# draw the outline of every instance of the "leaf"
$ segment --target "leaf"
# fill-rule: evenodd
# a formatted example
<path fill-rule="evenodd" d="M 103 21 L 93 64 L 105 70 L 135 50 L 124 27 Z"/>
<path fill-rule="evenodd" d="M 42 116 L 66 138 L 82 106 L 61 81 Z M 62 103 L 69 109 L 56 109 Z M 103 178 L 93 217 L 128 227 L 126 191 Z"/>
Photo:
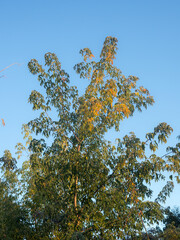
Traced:
<path fill-rule="evenodd" d="M 2 120 L 2 125 L 5 126 L 5 124 L 4 119 L 0 119 Z"/>

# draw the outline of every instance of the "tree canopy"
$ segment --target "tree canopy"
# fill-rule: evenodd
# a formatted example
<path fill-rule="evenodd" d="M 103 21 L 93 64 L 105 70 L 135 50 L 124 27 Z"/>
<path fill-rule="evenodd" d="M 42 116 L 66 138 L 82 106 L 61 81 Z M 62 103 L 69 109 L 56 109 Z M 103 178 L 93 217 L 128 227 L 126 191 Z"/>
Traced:
<path fill-rule="evenodd" d="M 74 69 L 81 79 L 88 79 L 89 83 L 83 94 L 79 95 L 77 87 L 70 84 L 70 76 L 62 67 L 56 55 L 52 53 L 45 53 L 45 66 L 41 65 L 35 58 L 28 63 L 29 71 L 36 76 L 42 88 L 42 93 L 35 90 L 30 93 L 29 101 L 32 105 L 33 110 L 37 110 L 40 115 L 23 127 L 27 146 L 17 145 L 18 158 L 27 149 L 29 153 L 28 158 L 23 164 L 22 169 L 17 170 L 13 165 L 15 160 L 6 153 L 0 160 L 2 164 L 2 171 L 6 172 L 6 167 L 11 174 L 20 175 L 17 181 L 21 188 L 19 203 L 11 198 L 11 204 L 18 204 L 21 214 L 23 229 L 20 235 L 22 239 L 123 239 L 127 236 L 141 236 L 142 231 L 149 224 L 153 224 L 163 220 L 163 210 L 161 205 L 173 189 L 175 179 L 179 183 L 180 163 L 180 142 L 174 147 L 168 147 L 165 156 L 160 156 L 156 153 L 160 144 L 166 143 L 173 129 L 166 123 L 161 123 L 157 126 L 141 140 L 132 132 L 117 141 L 116 146 L 105 139 L 105 133 L 113 127 L 118 132 L 123 120 L 133 115 L 135 111 L 141 111 L 155 102 L 147 89 L 138 85 L 138 78 L 131 75 L 127 77 L 113 64 L 117 50 L 117 39 L 113 37 L 106 37 L 100 56 L 97 61 L 90 49 L 85 48 L 80 51 L 83 61 L 75 65 Z M 155 200 L 151 199 L 152 195 L 151 182 L 164 180 L 167 172 L 169 173 L 169 179 Z M 4 185 L 8 180 L 1 178 L 1 188 L 5 191 Z M 15 195 L 7 192 L 8 199 Z"/>

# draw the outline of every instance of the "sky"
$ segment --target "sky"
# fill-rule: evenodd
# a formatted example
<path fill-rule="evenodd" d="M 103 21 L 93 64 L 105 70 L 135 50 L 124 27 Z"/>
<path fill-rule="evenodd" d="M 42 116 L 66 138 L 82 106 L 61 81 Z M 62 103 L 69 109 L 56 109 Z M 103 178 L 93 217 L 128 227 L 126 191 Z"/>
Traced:
<path fill-rule="evenodd" d="M 0 34 L 1 38 L 0 50 L 1 54 L 0 61 L 0 70 L 13 63 L 19 63 L 0 73 L 6 76 L 0 78 L 0 119 L 3 118 L 5 122 L 5 127 L 0 126 L 0 157 L 5 149 L 9 149 L 14 155 L 15 151 L 14 146 L 23 139 L 21 132 L 22 125 L 33 119 L 36 115 L 28 101 L 31 91 L 40 89 L 37 79 L 31 75 L 27 67 L 29 61 L 34 58 L 43 64 L 43 57 L 46 52 L 54 52 L 58 57 L 64 69 L 71 75 L 71 85 L 77 85 L 82 94 L 87 83 L 76 75 L 73 69 L 74 65 L 82 60 L 78 50 L 86 47 L 90 48 L 97 60 L 106 36 L 112 36 L 118 38 L 118 51 L 115 62 L 116 66 L 120 68 L 124 75 L 134 75 L 140 78 L 139 83 L 149 90 L 156 103 L 141 113 L 137 112 L 133 117 L 126 120 L 121 124 L 119 133 L 111 131 L 107 134 L 107 138 L 114 142 L 116 137 L 121 137 L 132 131 L 139 137 L 143 139 L 146 133 L 151 131 L 161 122 L 167 122 L 175 130 L 166 145 L 174 146 L 177 142 L 177 137 L 180 133 L 180 52 L 180 0 L 153 0 L 149 1 L 139 0 L 101 0 L 97 1 L 69 0 L 64 1 L 56 0 L 33 0 L 29 1 L 17 0 L 0 1 L 1 10 L 0 19 Z M 175 190 L 165 205 L 179 206 L 180 198 L 180 185 L 176 185 Z M 155 192 L 164 185 L 157 183 L 152 183 Z M 161 155 L 165 154 L 166 144 L 159 149 Z M 23 160 L 19 160 L 18 164 L 21 165 Z"/>

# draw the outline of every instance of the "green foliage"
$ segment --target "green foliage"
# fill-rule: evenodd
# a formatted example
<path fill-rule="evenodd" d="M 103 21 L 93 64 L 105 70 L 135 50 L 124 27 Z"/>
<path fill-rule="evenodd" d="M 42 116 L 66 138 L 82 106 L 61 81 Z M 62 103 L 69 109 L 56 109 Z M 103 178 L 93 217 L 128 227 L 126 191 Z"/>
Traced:
<path fill-rule="evenodd" d="M 165 230 L 163 234 L 163 236 L 162 234 L 164 240 L 179 240 L 180 238 L 180 227 L 178 228 L 175 227 L 173 223 L 169 225 L 168 226 Z"/>
<path fill-rule="evenodd" d="M 171 211 L 170 207 L 168 207 L 165 212 L 166 214 L 166 216 L 163 222 L 164 222 L 165 226 L 165 230 L 167 228 L 169 224 L 173 224 L 176 228 L 180 227 L 180 212 L 179 208 L 175 208 L 172 210 Z"/>
<path fill-rule="evenodd" d="M 172 190 L 173 184 L 173 179 L 164 187 L 155 201 L 150 201 L 152 194 L 150 184 L 153 180 L 158 181 L 164 179 L 167 171 L 178 177 L 180 172 L 179 157 L 179 144 L 174 148 L 168 148 L 168 153 L 162 157 L 155 155 L 159 145 L 166 142 L 172 131 L 171 127 L 167 123 L 162 123 L 155 127 L 153 132 L 146 134 L 145 139 L 141 141 L 133 132 L 118 140 L 118 144 L 114 146 L 104 138 L 105 133 L 112 128 L 119 130 L 121 121 L 133 115 L 136 109 L 140 111 L 155 102 L 146 88 L 137 86 L 138 78 L 134 76 L 125 77 L 119 69 L 113 63 L 117 49 L 117 38 L 106 37 L 99 60 L 95 61 L 92 52 L 87 48 L 80 51 L 84 61 L 74 66 L 75 71 L 82 78 L 88 79 L 89 83 L 83 95 L 79 96 L 77 88 L 70 85 L 70 76 L 62 68 L 57 56 L 52 53 L 45 54 L 45 67 L 41 66 L 36 59 L 32 59 L 28 65 L 30 72 L 37 77 L 40 84 L 44 89 L 43 94 L 33 90 L 28 100 L 32 105 L 33 110 L 38 110 L 39 116 L 24 126 L 28 149 L 21 144 L 17 144 L 17 153 L 20 158 L 24 149 L 28 150 L 29 158 L 23 165 L 21 172 L 22 200 L 29 214 L 29 228 L 27 232 L 26 239 L 119 239 L 129 236 L 136 236 L 137 232 L 141 233 L 146 224 L 157 223 L 163 219 L 163 213 L 160 202 L 165 200 Z M 32 134 L 40 135 L 36 138 L 31 138 Z M 149 149 L 153 152 L 149 156 L 147 153 Z M 11 166 L 12 157 L 10 162 L 6 166 Z"/>
<path fill-rule="evenodd" d="M 170 207 L 169 207 L 167 208 L 166 208 L 164 212 L 165 212 L 165 216 L 163 222 L 165 225 L 163 229 L 164 230 L 160 230 L 160 228 L 156 227 L 156 229 L 153 229 L 153 228 L 148 231 L 148 235 L 150 236 L 150 239 L 159 240 L 157 239 L 168 240 L 179 240 L 180 238 L 180 213 L 178 208 L 176 208 L 171 211 Z M 142 239 L 146 239 L 148 238 L 144 238 Z"/>
<path fill-rule="evenodd" d="M 19 203 L 18 198 L 19 193 L 20 194 L 21 190 L 19 187 L 18 173 L 19 171 L 16 166 L 16 162 L 15 158 L 13 158 L 10 152 L 6 150 L 4 153 L 4 156 L 0 158 L 1 175 L 0 182 L 0 239 L 5 240 L 3 239 L 11 240 L 13 239 L 22 240 L 24 239 L 25 233 L 28 228 L 27 213 L 24 207 Z"/>

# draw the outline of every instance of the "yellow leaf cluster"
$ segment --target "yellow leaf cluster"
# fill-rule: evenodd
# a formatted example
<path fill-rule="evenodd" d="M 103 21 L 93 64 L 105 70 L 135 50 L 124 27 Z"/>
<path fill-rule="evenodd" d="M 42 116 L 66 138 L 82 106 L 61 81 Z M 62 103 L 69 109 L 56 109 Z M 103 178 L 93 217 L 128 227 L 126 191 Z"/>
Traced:
<path fill-rule="evenodd" d="M 130 114 L 130 111 L 127 105 L 123 103 L 121 104 L 119 104 L 115 106 L 117 111 L 120 113 L 123 113 L 127 118 Z"/>
<path fill-rule="evenodd" d="M 113 97 L 114 99 L 117 95 L 117 90 L 116 81 L 112 79 L 108 80 L 107 81 L 105 87 L 105 92 L 108 97 L 108 99 L 110 102 L 113 101 Z"/>
<path fill-rule="evenodd" d="M 89 55 L 87 52 L 84 56 L 84 61 L 86 62 L 89 57 L 90 60 L 95 56 L 92 54 Z"/>
<path fill-rule="evenodd" d="M 93 118 L 94 117 L 98 116 L 99 113 L 102 108 L 102 105 L 100 101 L 94 98 L 91 98 L 90 101 L 90 106 L 89 111 L 92 117 L 93 114 Z M 89 104 L 89 102 L 86 103 Z"/>
<path fill-rule="evenodd" d="M 112 65 L 113 63 L 113 59 L 115 59 L 114 55 L 113 57 L 111 51 L 110 50 L 107 52 L 106 61 L 111 63 Z"/>
<path fill-rule="evenodd" d="M 144 93 L 148 93 L 148 90 L 143 87 L 140 87 L 140 91 Z"/>
<path fill-rule="evenodd" d="M 91 59 L 95 56 L 92 54 L 88 57 Z"/>
<path fill-rule="evenodd" d="M 87 121 L 88 124 L 87 125 L 88 130 L 91 131 L 92 131 L 94 127 L 93 122 L 94 119 L 91 117 L 92 118 L 88 118 Z"/>
<path fill-rule="evenodd" d="M 116 88 L 113 88 L 109 89 L 109 91 L 113 97 L 116 97 L 117 95 L 117 89 Z"/>

